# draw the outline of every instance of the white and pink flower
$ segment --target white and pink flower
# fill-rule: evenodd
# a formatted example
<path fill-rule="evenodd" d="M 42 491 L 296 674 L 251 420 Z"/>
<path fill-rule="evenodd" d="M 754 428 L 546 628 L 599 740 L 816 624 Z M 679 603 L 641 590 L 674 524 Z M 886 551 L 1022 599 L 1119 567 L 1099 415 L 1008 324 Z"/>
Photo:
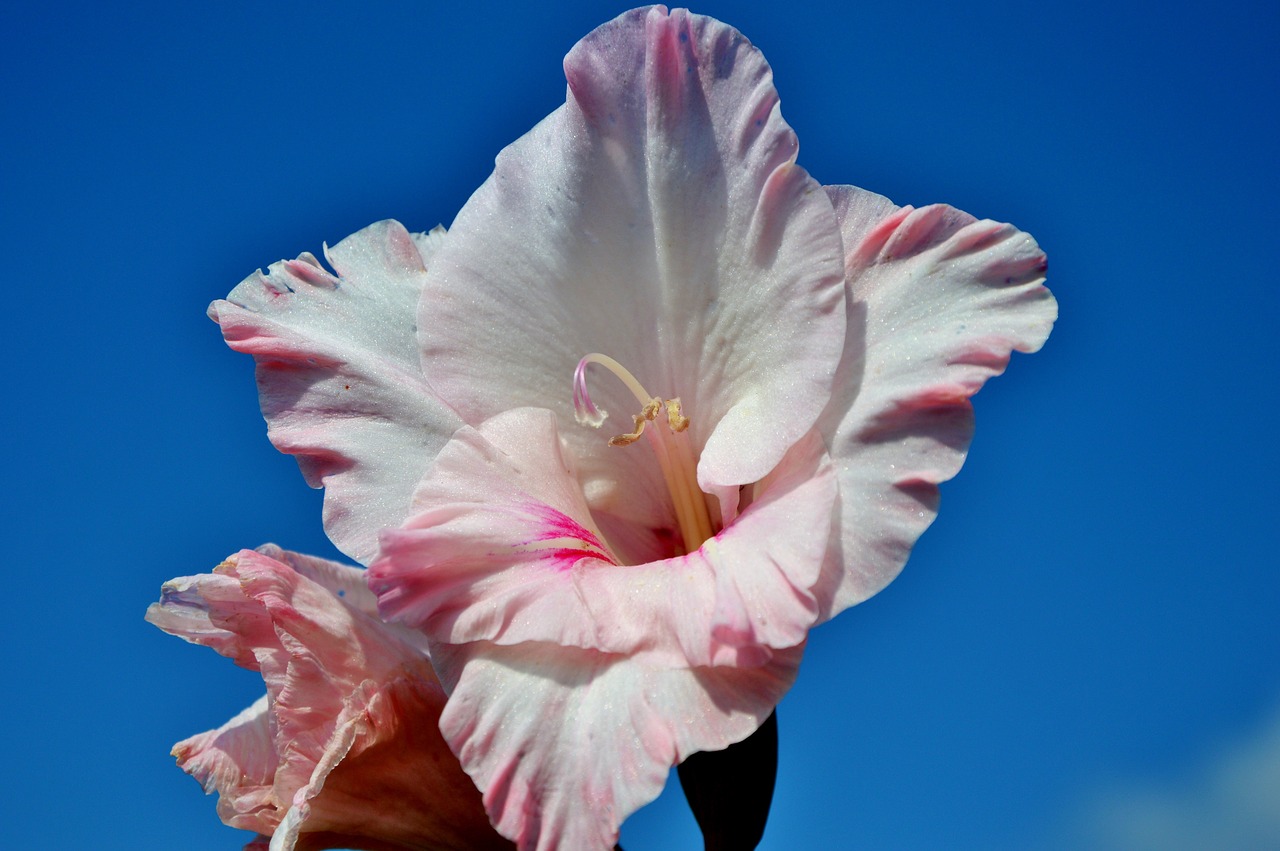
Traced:
<path fill-rule="evenodd" d="M 748 736 L 767 718 L 793 681 L 809 629 L 885 587 L 937 512 L 937 485 L 958 472 L 973 430 L 969 397 L 1006 366 L 1011 352 L 1038 350 L 1057 315 L 1037 243 L 1019 230 L 941 206 L 903 207 L 853 186 L 822 186 L 796 164 L 797 138 L 781 116 L 769 66 L 743 35 L 713 19 L 650 6 L 627 13 L 585 37 L 566 57 L 567 102 L 499 155 L 494 173 L 445 230 L 412 235 L 394 221 L 375 224 L 325 251 L 333 273 L 309 254 L 252 276 L 209 310 L 232 348 L 254 355 L 269 435 L 326 494 L 325 525 L 335 544 L 364 565 L 382 617 L 421 634 L 446 695 L 439 731 L 477 786 L 496 829 L 523 849 L 610 848 L 625 817 L 659 794 L 671 766 L 695 752 L 721 749 Z"/>

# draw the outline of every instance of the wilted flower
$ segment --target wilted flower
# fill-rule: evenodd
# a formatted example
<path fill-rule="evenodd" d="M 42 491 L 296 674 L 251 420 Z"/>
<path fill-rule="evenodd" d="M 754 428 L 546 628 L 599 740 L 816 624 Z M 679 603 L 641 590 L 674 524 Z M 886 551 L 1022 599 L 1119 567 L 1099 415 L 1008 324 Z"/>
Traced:
<path fill-rule="evenodd" d="M 242 666 L 262 673 L 268 693 L 220 728 L 187 739 L 173 748 L 180 766 L 219 797 L 218 813 L 229 826 L 258 832 L 273 851 L 352 847 L 396 851 L 511 848 L 487 823 L 478 793 L 439 734 L 436 723 L 446 698 L 413 634 L 380 622 L 360 570 L 268 546 L 235 554 L 209 574 L 175 579 L 165 585 L 161 601 L 150 606 L 146 619 L 167 632 L 212 648 Z"/>
<path fill-rule="evenodd" d="M 937 508 L 937 485 L 957 472 L 973 429 L 969 397 L 1006 366 L 1011 350 L 1034 351 L 1045 341 L 1057 308 L 1043 284 L 1045 257 L 1027 234 L 944 207 L 903 208 L 853 186 L 822 187 L 795 163 L 798 142 L 781 116 L 769 66 L 740 33 L 712 19 L 652 6 L 627 13 L 590 34 L 565 59 L 568 102 L 499 155 L 495 170 L 445 231 L 411 235 L 393 221 L 372 226 L 326 251 L 335 275 L 309 254 L 251 277 L 210 310 L 232 348 L 254 354 L 270 436 L 326 494 L 325 526 L 338 547 L 365 564 L 383 616 L 421 630 L 449 698 L 439 721 L 445 738 L 481 791 L 493 825 L 524 848 L 607 848 L 629 814 L 658 794 L 672 765 L 695 752 L 719 749 L 752 734 L 792 683 L 809 628 L 878 591 L 894 577 Z M 621 425 L 601 434 L 607 409 Z"/>

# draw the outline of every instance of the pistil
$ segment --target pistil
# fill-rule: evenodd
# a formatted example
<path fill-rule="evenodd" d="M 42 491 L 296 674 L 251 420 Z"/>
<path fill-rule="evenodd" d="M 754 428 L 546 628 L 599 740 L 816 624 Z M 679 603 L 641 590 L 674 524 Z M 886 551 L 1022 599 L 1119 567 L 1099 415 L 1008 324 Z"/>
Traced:
<path fill-rule="evenodd" d="M 640 413 L 633 416 L 634 431 L 609 439 L 609 445 L 617 447 L 630 446 L 647 433 L 673 504 L 686 552 L 692 552 L 713 536 L 714 532 L 704 495 L 696 483 L 696 461 L 687 431 L 689 419 L 683 414 L 680 398 L 663 399 L 648 393 L 632 373 L 611 357 L 596 352 L 583 357 L 575 370 L 573 395 L 576 417 L 580 423 L 599 428 L 608 416 L 607 412 L 597 408 L 592 402 L 586 387 L 585 373 L 589 363 L 605 367 L 626 386 L 641 405 Z M 665 412 L 665 428 L 654 422 Z"/>

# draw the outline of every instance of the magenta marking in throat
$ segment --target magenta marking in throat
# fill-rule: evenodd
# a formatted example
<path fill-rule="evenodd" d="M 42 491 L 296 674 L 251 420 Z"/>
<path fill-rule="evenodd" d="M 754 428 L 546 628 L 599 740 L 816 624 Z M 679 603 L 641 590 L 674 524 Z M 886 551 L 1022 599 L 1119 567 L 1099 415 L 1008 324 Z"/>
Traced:
<path fill-rule="evenodd" d="M 557 562 L 560 569 L 566 569 L 579 559 L 586 557 L 598 558 L 614 563 L 605 546 L 596 535 L 569 516 L 560 511 L 542 503 L 533 503 L 526 506 L 526 510 L 537 518 L 543 528 L 529 543 L 560 540 L 568 538 L 581 541 L 591 549 L 582 549 L 570 547 L 547 548 L 548 555 Z"/>

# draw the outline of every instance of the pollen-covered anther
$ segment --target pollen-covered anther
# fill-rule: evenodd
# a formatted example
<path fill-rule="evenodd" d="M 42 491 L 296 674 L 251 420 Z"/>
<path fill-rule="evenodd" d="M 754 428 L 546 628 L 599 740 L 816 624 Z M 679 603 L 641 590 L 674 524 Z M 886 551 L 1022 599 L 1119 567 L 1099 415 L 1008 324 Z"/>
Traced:
<path fill-rule="evenodd" d="M 608 440 L 608 445 L 618 447 L 631 445 L 640 439 L 644 430 L 646 418 L 643 414 L 638 415 L 633 415 L 634 428 L 633 432 L 626 434 L 614 436 Z"/>
<path fill-rule="evenodd" d="M 644 431 L 645 423 L 656 421 L 659 415 L 665 408 L 667 415 L 667 425 L 674 434 L 685 431 L 689 425 L 689 419 L 681 414 L 681 404 L 678 398 L 665 401 L 659 397 L 653 397 L 642 409 L 640 414 L 633 415 L 634 429 L 631 433 L 616 436 L 609 439 L 608 445 L 617 447 L 628 446 L 639 440 Z"/>
<path fill-rule="evenodd" d="M 666 402 L 666 409 L 668 417 L 668 423 L 669 427 L 673 433 L 680 433 L 684 431 L 689 427 L 690 421 L 688 417 L 682 415 L 681 399 L 677 398 L 673 398 Z"/>

